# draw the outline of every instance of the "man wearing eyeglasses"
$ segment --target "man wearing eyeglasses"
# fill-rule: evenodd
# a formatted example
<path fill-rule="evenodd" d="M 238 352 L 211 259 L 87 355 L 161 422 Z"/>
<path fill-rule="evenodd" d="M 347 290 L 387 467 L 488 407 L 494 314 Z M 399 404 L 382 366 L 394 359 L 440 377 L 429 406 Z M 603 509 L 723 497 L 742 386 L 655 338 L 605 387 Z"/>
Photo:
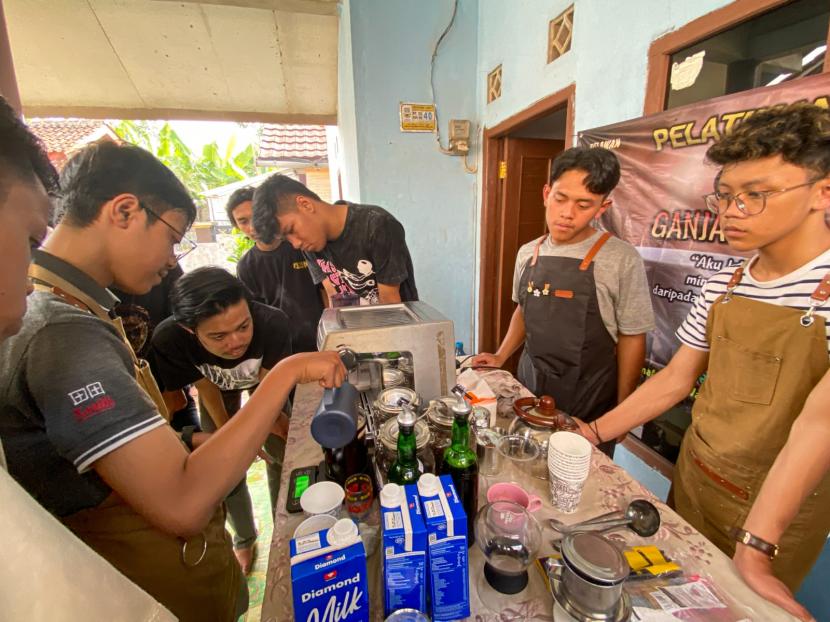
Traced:
<path fill-rule="evenodd" d="M 35 499 L 117 569 L 168 608 L 179 620 L 231 622 L 247 607 L 247 592 L 225 531 L 221 501 L 241 479 L 267 437 L 295 383 L 315 380 L 326 386 L 340 385 L 346 372 L 336 353 L 301 354 L 283 359 L 261 381 L 259 390 L 230 422 L 208 439 L 194 436 L 190 452 L 161 416 L 165 411 L 158 388 L 128 344 L 112 309 L 118 301 L 106 287 L 115 283 L 121 290 L 141 294 L 158 284 L 187 249 L 182 247 L 183 234 L 195 216 L 195 205 L 182 183 L 151 154 L 135 146 L 106 143 L 87 147 L 69 161 L 61 174 L 63 218 L 41 251 L 35 251 L 29 273 L 35 283 L 20 333 L 0 344 L 0 434 L 6 453 L 9 472 Z"/>
<path fill-rule="evenodd" d="M 707 151 L 707 159 L 720 166 L 713 193 L 703 198 L 708 208 L 718 214 L 730 248 L 757 253 L 740 267 L 719 272 L 709 279 L 677 333 L 682 344 L 667 366 L 591 427 L 581 423 L 582 434 L 596 442 L 596 435 L 613 438 L 656 417 L 685 397 L 701 373 L 707 373 L 682 444 L 672 489 L 674 506 L 683 517 L 734 559 L 739 570 L 755 590 L 805 621 L 813 618 L 792 596 L 820 554 L 830 529 L 830 416 L 830 375 L 827 370 L 830 330 L 830 230 L 825 223 L 825 213 L 830 207 L 830 111 L 808 104 L 800 103 L 759 111 Z"/>

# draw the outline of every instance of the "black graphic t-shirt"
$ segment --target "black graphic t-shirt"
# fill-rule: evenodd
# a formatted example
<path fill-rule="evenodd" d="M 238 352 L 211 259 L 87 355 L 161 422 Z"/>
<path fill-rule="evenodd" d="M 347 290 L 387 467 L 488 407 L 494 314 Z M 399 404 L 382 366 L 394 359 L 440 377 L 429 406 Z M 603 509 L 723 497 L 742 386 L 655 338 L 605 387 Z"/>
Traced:
<path fill-rule="evenodd" d="M 186 330 L 171 318 L 164 320 L 156 329 L 152 338 L 150 361 L 155 375 L 164 391 L 178 390 L 203 378 L 207 379 L 224 392 L 234 392 L 254 388 L 259 382 L 259 373 L 262 368 L 271 369 L 281 360 L 292 353 L 288 318 L 284 312 L 260 303 L 252 302 L 250 308 L 254 328 L 252 340 L 246 352 L 238 359 L 226 359 L 213 355 L 202 346 L 196 336 Z"/>
<path fill-rule="evenodd" d="M 119 302 L 114 309 L 117 315 L 121 317 L 127 337 L 138 357 L 146 359 L 150 348 L 150 340 L 156 326 L 171 315 L 170 294 L 173 286 L 183 273 L 182 269 L 178 264 L 169 271 L 160 284 L 156 285 L 148 293 L 141 295 L 130 294 L 113 287 L 108 288 L 118 297 Z"/>
<path fill-rule="evenodd" d="M 308 269 L 308 264 L 302 252 L 293 248 L 289 243 L 284 241 L 273 251 L 263 251 L 255 247 L 246 252 L 239 262 L 237 268 L 237 276 L 249 289 L 257 301 L 278 308 L 286 313 L 290 320 L 290 328 L 294 352 L 303 352 L 316 351 L 316 331 L 323 308 L 319 285 L 315 284 Z"/>
<path fill-rule="evenodd" d="M 378 282 L 387 285 L 400 285 L 401 301 L 419 300 L 415 284 L 413 264 L 406 244 L 403 226 L 388 212 L 381 207 L 348 203 L 349 207 L 343 232 L 336 240 L 330 241 L 320 253 L 304 253 L 308 260 L 308 266 L 315 283 L 320 283 L 327 277 L 338 293 L 353 293 L 359 295 L 361 304 L 377 304 L 379 300 Z"/>

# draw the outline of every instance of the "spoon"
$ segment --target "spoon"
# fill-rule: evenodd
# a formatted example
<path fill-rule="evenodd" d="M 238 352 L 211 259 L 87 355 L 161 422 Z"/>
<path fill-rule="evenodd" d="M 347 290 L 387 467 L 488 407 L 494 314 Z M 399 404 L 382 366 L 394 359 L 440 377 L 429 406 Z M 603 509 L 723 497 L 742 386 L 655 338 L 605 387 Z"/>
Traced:
<path fill-rule="evenodd" d="M 579 526 L 588 525 L 604 522 L 610 519 L 616 519 L 624 517 L 624 511 L 620 510 L 614 510 L 585 520 L 578 523 L 570 524 L 564 523 L 563 521 L 553 518 L 549 518 L 549 523 L 552 529 L 556 531 L 561 531 L 561 529 L 559 528 L 572 529 Z"/>
<path fill-rule="evenodd" d="M 561 526 L 556 530 L 565 535 L 586 531 L 601 532 L 616 530 L 622 527 L 628 527 L 637 534 L 643 537 L 650 537 L 658 531 L 661 521 L 658 509 L 650 502 L 637 498 L 628 505 L 622 518 L 605 520 L 594 523 L 584 523 L 568 526 Z"/>

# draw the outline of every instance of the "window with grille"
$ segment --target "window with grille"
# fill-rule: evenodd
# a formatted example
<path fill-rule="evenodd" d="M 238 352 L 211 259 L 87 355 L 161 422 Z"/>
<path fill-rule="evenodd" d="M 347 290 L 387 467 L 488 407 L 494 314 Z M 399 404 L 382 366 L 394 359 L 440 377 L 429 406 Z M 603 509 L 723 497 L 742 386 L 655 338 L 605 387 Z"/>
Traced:
<path fill-rule="evenodd" d="M 487 102 L 488 104 L 499 98 L 501 96 L 502 76 L 502 65 L 499 65 L 488 74 L 487 83 Z"/>
<path fill-rule="evenodd" d="M 574 7 L 572 4 L 569 8 L 549 23 L 548 49 L 547 62 L 550 63 L 566 53 L 571 49 L 572 34 L 573 28 Z"/>

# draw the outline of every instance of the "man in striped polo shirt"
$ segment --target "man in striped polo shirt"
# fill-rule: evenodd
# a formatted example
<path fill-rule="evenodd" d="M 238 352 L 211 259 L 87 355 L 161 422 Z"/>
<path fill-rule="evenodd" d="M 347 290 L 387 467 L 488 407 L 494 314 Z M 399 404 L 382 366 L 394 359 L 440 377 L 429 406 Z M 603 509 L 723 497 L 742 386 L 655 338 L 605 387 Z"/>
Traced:
<path fill-rule="evenodd" d="M 704 197 L 708 208 L 717 213 L 731 249 L 757 252 L 739 268 L 713 274 L 677 332 L 681 345 L 668 365 L 617 407 L 581 431 L 594 442 L 615 437 L 656 417 L 686 396 L 701 373 L 707 373 L 680 451 L 671 495 L 676 511 L 735 560 L 738 569 L 756 591 L 804 620 L 813 618 L 792 596 L 820 553 L 830 530 L 830 479 L 828 475 L 830 439 L 830 375 L 828 371 L 828 334 L 830 323 L 830 230 L 824 220 L 830 205 L 830 112 L 813 104 L 800 103 L 758 111 L 707 152 L 708 160 L 720 166 L 713 193 Z"/>

